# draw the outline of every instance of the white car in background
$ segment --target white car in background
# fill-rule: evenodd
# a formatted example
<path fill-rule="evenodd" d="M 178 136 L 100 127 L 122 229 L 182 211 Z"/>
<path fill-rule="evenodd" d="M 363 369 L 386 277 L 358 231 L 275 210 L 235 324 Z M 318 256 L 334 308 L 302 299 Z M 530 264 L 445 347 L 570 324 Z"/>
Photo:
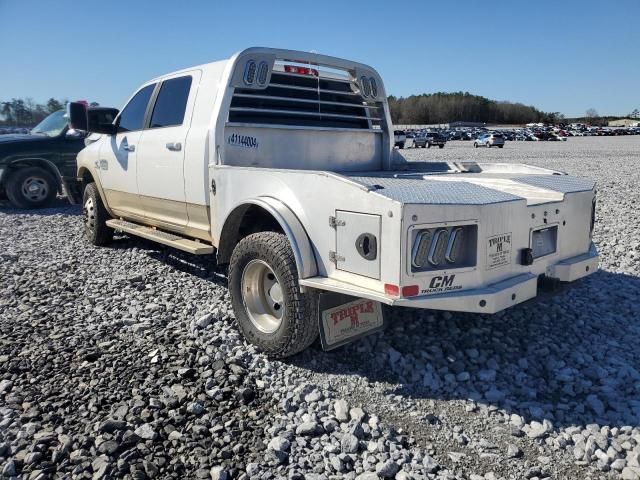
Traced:
<path fill-rule="evenodd" d="M 493 146 L 495 146 L 499 148 L 503 148 L 505 143 L 505 139 L 503 135 L 494 133 L 490 134 L 486 134 L 482 135 L 477 139 L 475 140 L 473 145 L 475 149 L 480 146 L 484 146 L 490 148 Z"/>

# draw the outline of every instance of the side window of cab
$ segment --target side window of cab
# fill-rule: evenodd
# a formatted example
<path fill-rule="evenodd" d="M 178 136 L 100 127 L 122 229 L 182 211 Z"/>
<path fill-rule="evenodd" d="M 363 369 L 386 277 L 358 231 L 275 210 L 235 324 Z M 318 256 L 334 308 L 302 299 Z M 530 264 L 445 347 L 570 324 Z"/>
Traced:
<path fill-rule="evenodd" d="M 179 126 L 183 124 L 192 82 L 192 76 L 183 76 L 163 81 L 157 96 L 151 117 L 149 128 L 161 128 L 175 126 Z"/>
<path fill-rule="evenodd" d="M 135 94 L 127 104 L 119 115 L 117 124 L 118 128 L 118 133 L 134 131 L 143 129 L 146 112 L 149 102 L 155 87 L 155 84 L 151 84 L 144 87 Z"/>

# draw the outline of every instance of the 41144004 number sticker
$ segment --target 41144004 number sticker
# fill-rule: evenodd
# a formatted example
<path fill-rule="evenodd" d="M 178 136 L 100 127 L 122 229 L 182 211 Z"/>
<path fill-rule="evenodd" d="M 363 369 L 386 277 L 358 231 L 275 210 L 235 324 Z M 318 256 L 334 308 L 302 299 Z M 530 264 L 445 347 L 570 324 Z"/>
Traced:
<path fill-rule="evenodd" d="M 258 148 L 258 142 L 256 137 L 245 135 L 234 134 L 228 135 L 227 142 L 230 145 L 243 147 L 250 148 Z"/>

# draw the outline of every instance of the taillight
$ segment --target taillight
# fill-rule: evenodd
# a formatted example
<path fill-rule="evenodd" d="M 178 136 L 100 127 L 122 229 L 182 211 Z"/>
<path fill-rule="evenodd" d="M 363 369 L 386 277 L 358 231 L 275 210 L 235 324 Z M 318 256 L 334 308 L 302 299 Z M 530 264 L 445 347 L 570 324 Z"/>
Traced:
<path fill-rule="evenodd" d="M 257 81 L 258 85 L 262 86 L 266 85 L 269 68 L 268 63 L 263 61 L 259 64 L 258 68 L 257 77 Z"/>
<path fill-rule="evenodd" d="M 371 95 L 371 86 L 370 82 L 368 78 L 364 76 L 362 76 L 360 81 L 361 85 L 362 94 L 365 98 Z"/>
<path fill-rule="evenodd" d="M 462 252 L 462 248 L 464 240 L 464 231 L 462 227 L 457 227 L 452 230 L 449 236 L 447 247 L 445 254 L 445 258 L 447 262 L 451 263 L 455 263 L 460 256 Z"/>
<path fill-rule="evenodd" d="M 431 243 L 428 258 L 429 263 L 435 267 L 441 264 L 444 260 L 444 258 L 448 241 L 449 233 L 446 229 L 440 229 L 435 232 L 434 237 Z"/>
<path fill-rule="evenodd" d="M 244 73 L 243 80 L 246 85 L 252 85 L 255 79 L 257 67 L 255 61 L 249 60 L 246 65 Z"/>
<path fill-rule="evenodd" d="M 399 287 L 398 285 L 390 284 L 385 284 L 384 287 L 385 293 L 387 296 L 400 297 L 408 297 L 415 296 L 419 294 L 419 285 L 414 285 Z"/>
<path fill-rule="evenodd" d="M 391 296 L 398 297 L 400 293 L 400 289 L 398 285 L 390 284 L 385 284 L 384 286 L 384 290 L 386 295 Z"/>
<path fill-rule="evenodd" d="M 378 95 L 378 90 L 377 83 L 375 79 L 376 78 L 371 77 L 370 80 L 371 89 L 371 93 L 373 97 L 377 97 Z"/>
<path fill-rule="evenodd" d="M 318 70 L 312 68 L 290 65 L 284 65 L 284 71 L 288 73 L 294 73 L 304 75 L 319 76 Z"/>
<path fill-rule="evenodd" d="M 477 249 L 477 224 L 448 227 L 438 227 L 418 230 L 414 236 L 411 254 L 411 266 L 413 272 L 469 267 L 476 265 Z"/>
<path fill-rule="evenodd" d="M 413 285 L 409 286 L 406 286 L 402 287 L 402 296 L 405 297 L 409 297 L 418 295 L 419 291 L 419 286 L 417 285 Z"/>
<path fill-rule="evenodd" d="M 427 262 L 427 257 L 429 252 L 429 248 L 431 244 L 432 236 L 432 230 L 425 230 L 419 232 L 414 242 L 412 257 L 412 266 L 418 269 L 425 267 Z"/>

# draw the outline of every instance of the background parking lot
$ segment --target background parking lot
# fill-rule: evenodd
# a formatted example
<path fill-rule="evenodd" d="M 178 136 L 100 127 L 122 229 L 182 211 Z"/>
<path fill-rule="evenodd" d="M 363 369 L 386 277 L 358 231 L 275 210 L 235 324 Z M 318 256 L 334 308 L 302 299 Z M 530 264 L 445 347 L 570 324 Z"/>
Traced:
<path fill-rule="evenodd" d="M 569 287 L 493 316 L 412 310 L 388 310 L 387 330 L 327 354 L 315 347 L 285 362 L 270 361 L 246 344 L 235 328 L 224 275 L 209 259 L 192 257 L 137 238 L 121 237 L 108 248 L 93 248 L 83 239 L 80 209 L 61 202 L 56 208 L 27 212 L 0 208 L 0 474 L 44 478 L 55 473 L 98 478 L 119 476 L 177 478 L 259 477 L 264 472 L 286 475 L 352 475 L 377 471 L 379 476 L 395 476 L 398 469 L 436 478 L 545 478 L 635 478 L 640 469 L 640 323 L 640 136 L 570 138 L 567 142 L 508 142 L 503 149 L 474 149 L 471 142 L 450 141 L 444 149 L 411 149 L 401 152 L 410 160 L 526 163 L 595 179 L 598 185 L 597 221 L 594 238 L 601 255 L 601 271 Z M 288 444 L 269 441 L 284 431 Z M 355 437 L 353 447 L 340 439 Z"/>

